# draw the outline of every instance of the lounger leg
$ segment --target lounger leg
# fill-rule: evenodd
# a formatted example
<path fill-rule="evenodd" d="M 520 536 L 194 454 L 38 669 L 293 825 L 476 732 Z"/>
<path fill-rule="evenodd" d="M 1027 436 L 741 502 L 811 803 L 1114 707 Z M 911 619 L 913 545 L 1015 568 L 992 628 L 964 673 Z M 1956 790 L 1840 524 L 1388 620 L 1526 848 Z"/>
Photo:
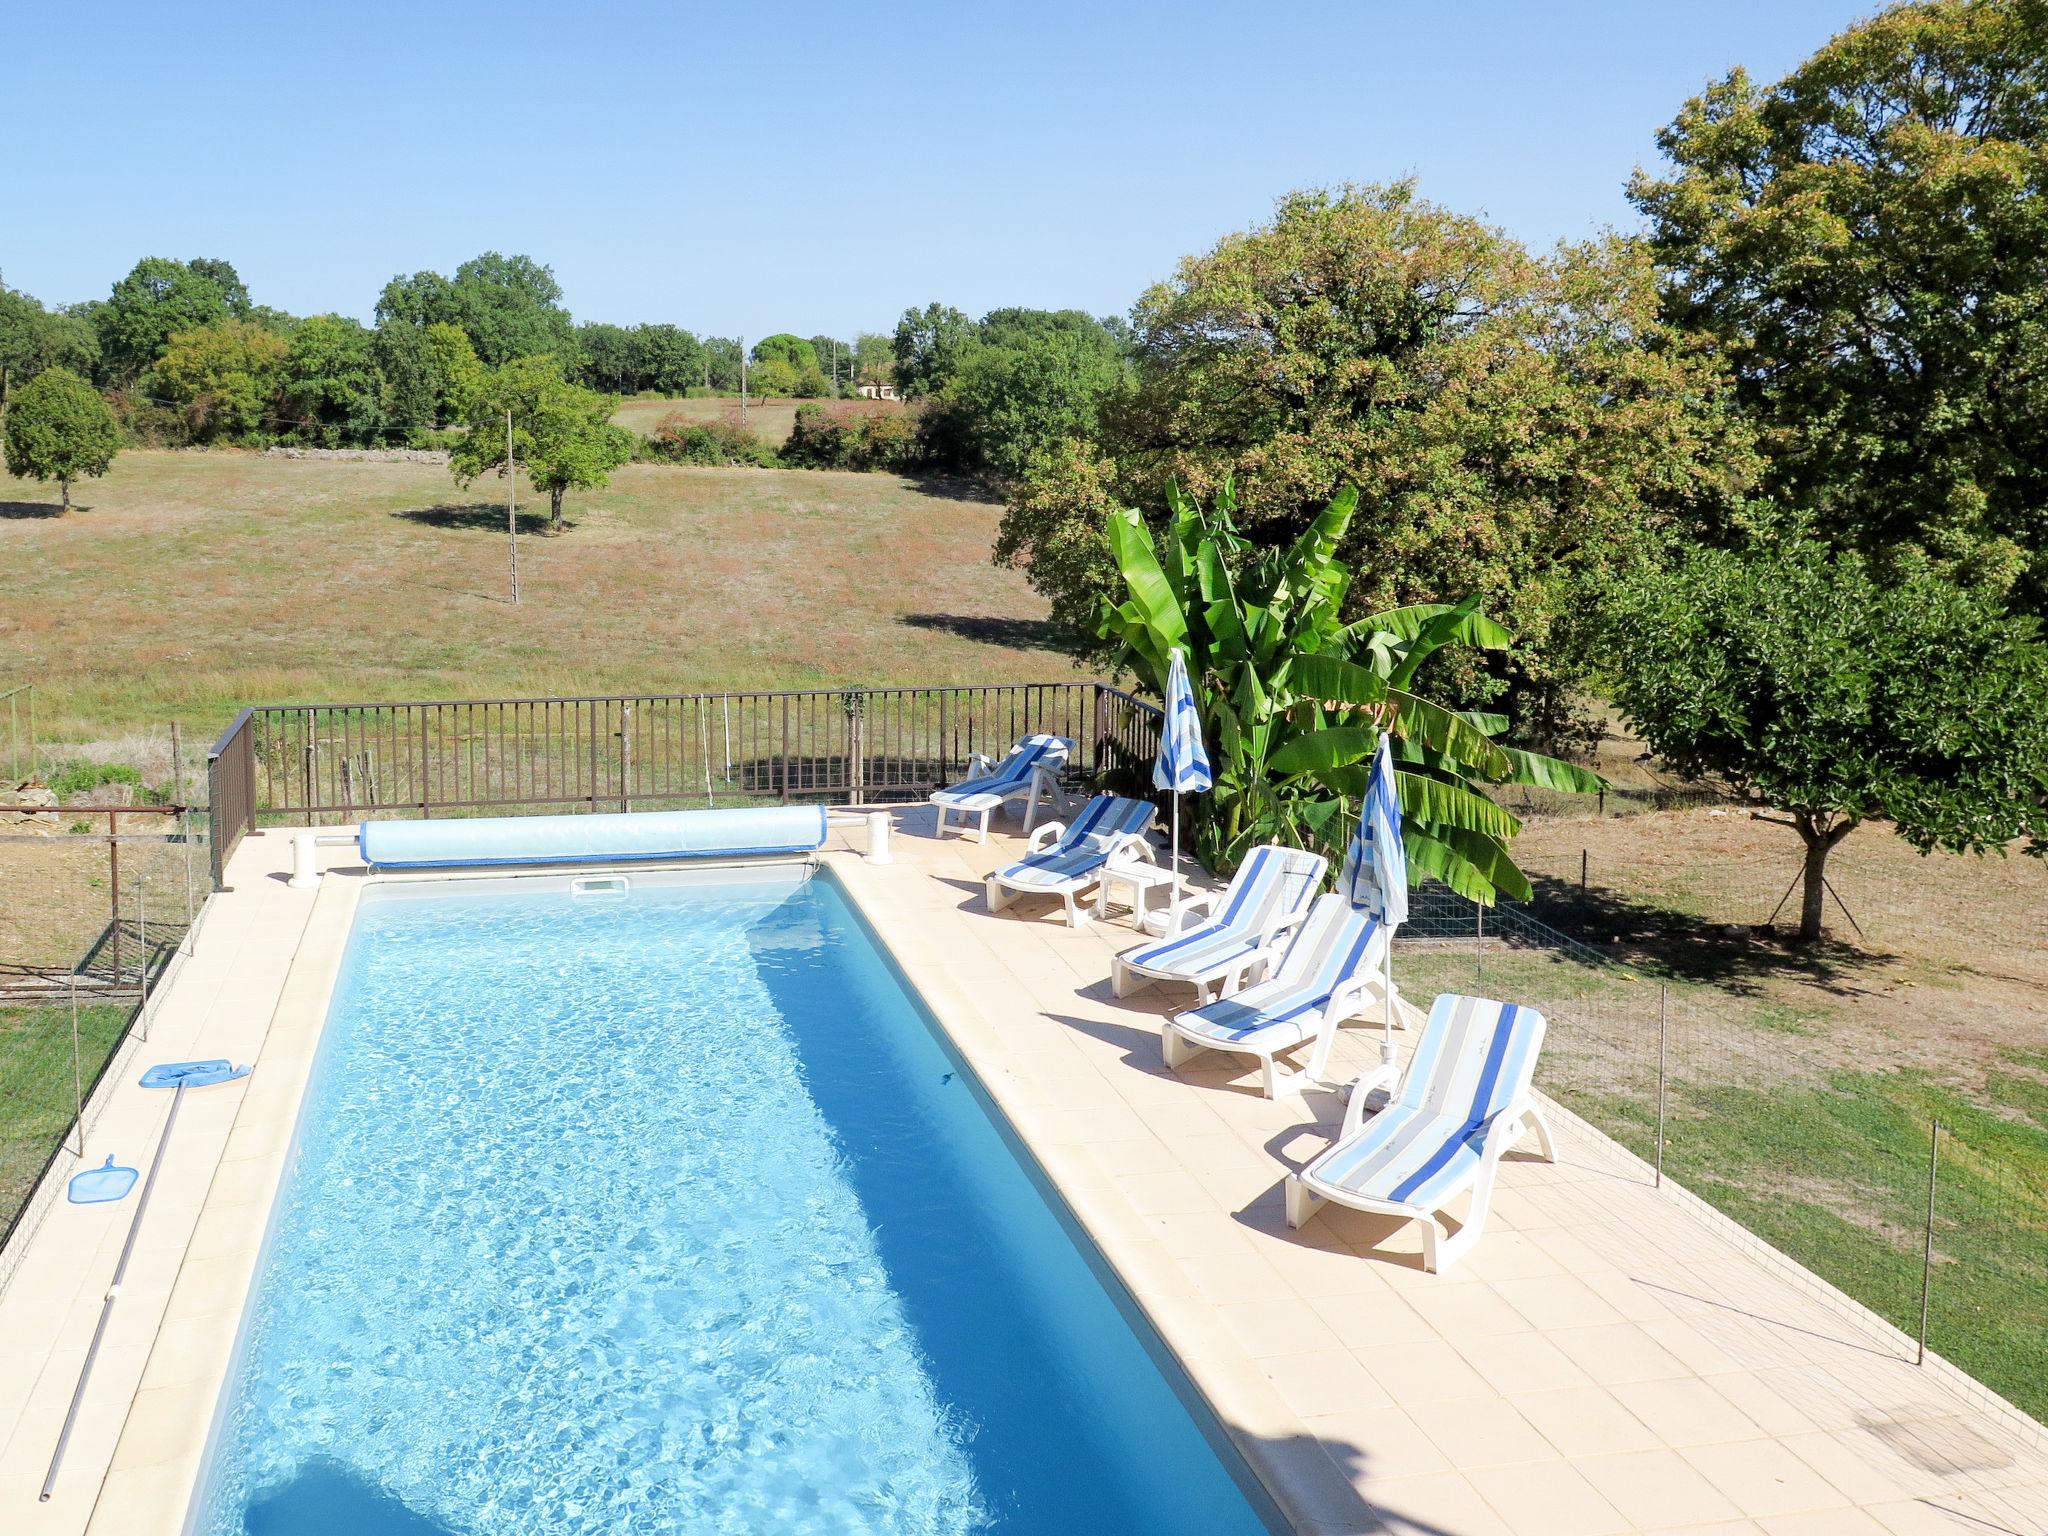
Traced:
<path fill-rule="evenodd" d="M 1168 1069 L 1177 1071 L 1190 1059 L 1201 1052 L 1203 1048 L 1194 1045 L 1168 1026 L 1162 1025 L 1161 1036 L 1161 1048 L 1163 1061 Z"/>
<path fill-rule="evenodd" d="M 1557 1161 L 1554 1137 L 1546 1116 L 1539 1105 L 1531 1103 L 1528 1108 L 1526 1118 L 1530 1126 L 1537 1134 L 1540 1153 L 1544 1161 L 1553 1163 Z"/>
<path fill-rule="evenodd" d="M 978 838 L 979 843 L 985 845 L 988 837 L 988 831 L 991 809 L 985 808 L 980 812 Z"/>
<path fill-rule="evenodd" d="M 943 840 L 948 826 L 948 809 L 944 804 L 934 805 L 935 817 L 935 826 L 934 835 L 936 839 Z"/>
<path fill-rule="evenodd" d="M 986 884 L 986 899 L 988 908 L 992 913 L 1002 910 L 1015 897 L 999 882 L 990 879 Z"/>
<path fill-rule="evenodd" d="M 1424 1270 L 1429 1273 L 1441 1273 L 1443 1265 L 1455 1261 L 1456 1254 L 1448 1251 L 1450 1244 L 1446 1238 L 1442 1225 L 1433 1218 L 1423 1218 L 1418 1223 L 1422 1231 L 1422 1254 Z"/>
<path fill-rule="evenodd" d="M 1304 1074 L 1283 1066 L 1275 1055 L 1261 1058 L 1263 1094 L 1269 1099 L 1275 1100 L 1287 1093 L 1295 1091 L 1305 1079 Z"/>
<path fill-rule="evenodd" d="M 1150 978 L 1138 978 L 1126 968 L 1120 955 L 1112 960 L 1112 979 L 1113 995 L 1118 998 L 1122 998 L 1146 983 Z"/>
<path fill-rule="evenodd" d="M 1289 1175 L 1285 1188 L 1286 1219 L 1289 1228 L 1299 1228 L 1305 1225 L 1325 1203 L 1323 1199 L 1315 1195 L 1297 1175 Z"/>

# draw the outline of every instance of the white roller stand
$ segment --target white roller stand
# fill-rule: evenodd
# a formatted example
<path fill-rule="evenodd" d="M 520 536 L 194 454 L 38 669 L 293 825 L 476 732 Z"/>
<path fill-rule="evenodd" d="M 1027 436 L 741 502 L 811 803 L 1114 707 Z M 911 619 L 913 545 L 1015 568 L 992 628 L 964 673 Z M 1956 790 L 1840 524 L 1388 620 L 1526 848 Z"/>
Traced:
<path fill-rule="evenodd" d="M 317 886 L 321 878 L 318 862 L 317 847 L 321 845 L 336 846 L 355 846 L 359 840 L 357 831 L 352 830 L 345 832 L 321 833 L 309 831 L 294 834 L 292 872 L 288 884 L 293 889 L 305 889 Z"/>

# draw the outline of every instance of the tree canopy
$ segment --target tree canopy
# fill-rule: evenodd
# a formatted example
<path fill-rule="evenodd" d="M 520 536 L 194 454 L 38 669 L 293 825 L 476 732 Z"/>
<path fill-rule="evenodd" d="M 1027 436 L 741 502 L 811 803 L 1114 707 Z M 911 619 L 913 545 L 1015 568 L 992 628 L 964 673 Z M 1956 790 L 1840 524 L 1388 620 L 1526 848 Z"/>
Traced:
<path fill-rule="evenodd" d="M 1300 192 L 1282 198 L 1271 223 L 1227 237 L 1142 296 L 1132 316 L 1133 386 L 1101 407 L 1099 427 L 1041 453 L 1010 493 L 997 556 L 1024 566 L 1059 618 L 1080 629 L 1113 577 L 1104 528 L 1113 508 L 1158 505 L 1174 483 L 1200 499 L 1234 482 L 1243 534 L 1255 547 L 1288 543 L 1344 484 L 1362 492 L 1341 553 L 1360 574 L 1350 599 L 1358 613 L 1475 595 L 1515 638 L 1508 650 L 1481 658 L 1466 647 L 1456 695 L 1480 703 L 1503 692 L 1523 727 L 1551 737 L 1591 657 L 1584 594 L 1657 524 L 1742 495 L 1755 463 L 1710 353 L 1674 338 L 1658 320 L 1659 295 L 1646 251 L 1612 237 L 1536 258 L 1497 228 L 1426 201 L 1404 183 Z"/>
<path fill-rule="evenodd" d="M 438 323 L 456 324 L 466 331 L 481 361 L 494 367 L 514 358 L 546 354 L 573 358 L 575 337 L 570 315 L 561 305 L 561 289 L 550 268 L 526 255 L 487 252 L 461 264 L 452 280 L 430 270 L 392 278 L 375 305 L 379 325 L 397 322 L 426 326 Z"/>
<path fill-rule="evenodd" d="M 1774 86 L 1759 86 L 1738 69 L 1686 104 L 1658 141 L 1672 163 L 1668 174 L 1638 173 L 1630 189 L 1667 271 L 1667 319 L 1711 339 L 1733 365 L 1739 397 L 1767 443 L 1763 487 L 1813 516 L 1813 530 L 1833 542 L 1881 556 L 1921 550 L 1960 577 L 2008 589 L 2022 609 L 2048 615 L 2048 200 L 2048 8 L 2041 4 L 1938 0 L 1894 7 L 1840 34 Z"/>
<path fill-rule="evenodd" d="M 147 379 L 151 393 L 180 410 L 195 442 L 258 432 L 276 403 L 290 346 L 282 337 L 248 320 L 228 319 L 212 325 L 173 334 Z"/>
<path fill-rule="evenodd" d="M 119 427 L 111 409 L 87 381 L 63 367 L 45 369 L 14 395 L 6 421 L 5 458 L 9 474 L 42 482 L 55 479 L 61 486 L 63 511 L 71 510 L 70 489 L 72 480 L 102 476 L 112 465 L 120 445 Z"/>
<path fill-rule="evenodd" d="M 1885 819 L 1918 848 L 1978 853 L 2029 838 L 2028 853 L 2048 854 L 2048 655 L 2033 619 L 2008 616 L 1994 594 L 1960 587 L 1923 567 L 1881 584 L 1861 557 L 1797 537 L 1727 549 L 1698 549 L 1641 567 L 1619 583 L 1609 602 L 1609 634 L 1619 665 L 1614 700 L 1658 755 L 1682 775 L 1715 778 L 1788 818 L 1807 847 L 1800 936 L 1811 941 L 1821 932 L 1827 852 L 1864 820 Z"/>
<path fill-rule="evenodd" d="M 93 313 L 103 362 L 116 383 L 132 380 L 157 361 L 173 333 L 193 330 L 229 319 L 237 302 L 246 309 L 248 293 L 227 263 L 203 260 L 196 264 L 156 256 L 140 260 L 113 288 L 108 300 Z M 232 280 L 232 291 L 222 288 L 223 278 Z"/>

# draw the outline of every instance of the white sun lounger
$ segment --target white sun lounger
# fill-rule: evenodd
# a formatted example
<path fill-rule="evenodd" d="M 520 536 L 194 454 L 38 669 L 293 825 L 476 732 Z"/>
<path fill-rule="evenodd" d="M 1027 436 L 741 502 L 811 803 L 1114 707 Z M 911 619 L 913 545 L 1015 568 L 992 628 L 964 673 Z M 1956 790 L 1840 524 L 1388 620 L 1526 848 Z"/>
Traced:
<path fill-rule="evenodd" d="M 1089 916 L 1075 899 L 1098 881 L 1107 866 L 1154 859 L 1145 835 L 1156 812 L 1148 802 L 1098 793 L 1071 823 L 1051 822 L 1040 826 L 1029 841 L 1033 850 L 1024 858 L 988 875 L 986 885 L 989 911 L 1000 911 L 1020 894 L 1055 895 L 1062 899 L 1068 926 L 1079 927 Z"/>
<path fill-rule="evenodd" d="M 1354 907 L 1342 894 L 1319 896 L 1270 976 L 1217 1001 L 1166 1018 L 1162 1025 L 1162 1051 L 1167 1067 L 1177 1069 L 1204 1048 L 1249 1055 L 1261 1061 L 1264 1094 L 1271 1099 L 1322 1073 L 1338 1025 L 1363 1013 L 1384 991 L 1384 927 L 1377 919 Z M 1286 1071 L 1276 1059 L 1282 1054 L 1312 1040 L 1315 1048 L 1307 1074 Z"/>
<path fill-rule="evenodd" d="M 967 816 L 979 815 L 978 841 L 986 843 L 991 813 L 1007 802 L 1024 801 L 1024 831 L 1029 835 L 1042 798 L 1048 807 L 1057 804 L 1059 775 L 1074 747 L 1073 741 L 1049 733 L 1023 737 L 999 764 L 981 753 L 970 754 L 968 779 L 930 794 L 930 802 L 936 809 L 936 836 L 944 837 L 952 814 L 961 814 L 963 832 Z"/>
<path fill-rule="evenodd" d="M 1354 1090 L 1339 1139 L 1286 1183 L 1288 1224 L 1299 1227 L 1327 1200 L 1369 1212 L 1407 1217 L 1422 1225 L 1424 1267 L 1434 1273 L 1457 1261 L 1483 1233 L 1499 1159 L 1533 1128 L 1544 1160 L 1555 1160 L 1553 1137 L 1530 1085 L 1545 1031 L 1544 1017 L 1535 1010 L 1488 999 L 1442 994 L 1437 999 L 1395 1096 L 1367 1122 L 1363 1120 L 1365 1092 Z M 1455 1233 L 1447 1237 L 1440 1213 L 1468 1189 L 1472 1196 L 1468 1215 Z"/>
<path fill-rule="evenodd" d="M 1125 951 L 1114 959 L 1112 977 L 1114 993 L 1119 997 L 1149 982 L 1165 980 L 1192 983 L 1202 1001 L 1229 994 L 1279 954 L 1280 942 L 1305 918 L 1328 865 L 1323 856 L 1270 843 L 1253 849 L 1223 893 L 1203 892 L 1182 903 L 1175 911 L 1202 910 L 1208 920 L 1160 940 Z"/>

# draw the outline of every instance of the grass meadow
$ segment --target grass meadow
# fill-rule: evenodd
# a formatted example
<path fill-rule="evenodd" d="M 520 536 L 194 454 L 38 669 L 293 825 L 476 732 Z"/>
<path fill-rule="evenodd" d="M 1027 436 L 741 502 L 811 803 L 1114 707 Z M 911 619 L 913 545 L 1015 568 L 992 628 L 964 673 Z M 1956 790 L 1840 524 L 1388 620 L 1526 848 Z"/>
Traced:
<path fill-rule="evenodd" d="M 237 452 L 127 452 L 106 478 L 75 487 L 73 513 L 57 517 L 55 488 L 0 476 L 0 687 L 32 681 L 43 742 L 98 742 L 179 720 L 190 741 L 207 740 L 249 702 L 338 701 L 1067 678 L 1072 674 L 1023 578 L 989 563 L 999 507 L 953 487 L 876 474 L 628 465 L 605 491 L 570 494 L 563 534 L 540 537 L 546 503 L 521 485 L 520 605 L 510 604 L 504 481 L 492 477 L 463 490 L 437 465 L 287 460 Z"/>

